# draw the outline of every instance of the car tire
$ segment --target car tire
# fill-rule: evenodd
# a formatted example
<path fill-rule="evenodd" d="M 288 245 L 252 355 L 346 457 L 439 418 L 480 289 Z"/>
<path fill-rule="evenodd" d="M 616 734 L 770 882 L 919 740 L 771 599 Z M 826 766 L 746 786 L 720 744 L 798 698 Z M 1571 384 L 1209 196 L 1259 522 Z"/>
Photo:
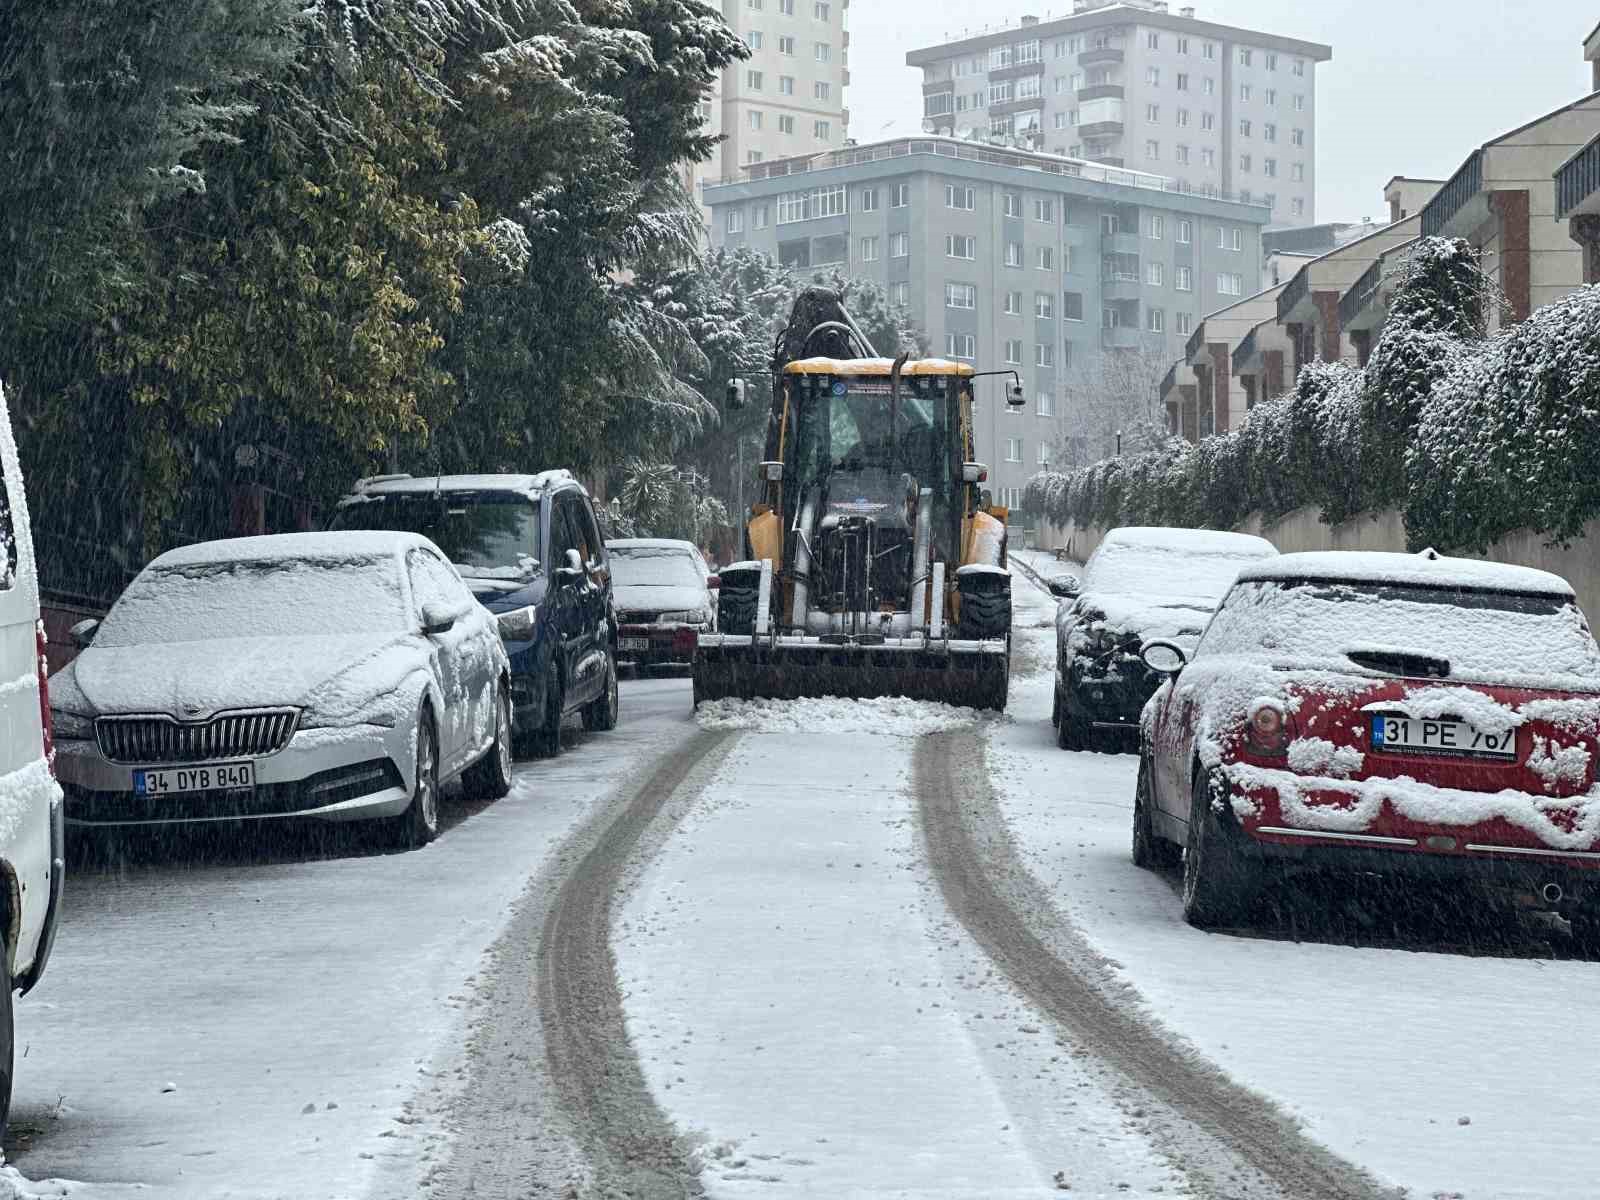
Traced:
<path fill-rule="evenodd" d="M 528 747 L 535 758 L 553 758 L 559 754 L 561 747 L 561 727 L 565 716 L 564 701 L 558 664 L 552 659 L 545 688 L 544 708 L 541 723 L 528 734 Z"/>
<path fill-rule="evenodd" d="M 1591 906 L 1581 909 L 1571 914 L 1569 920 L 1573 948 L 1588 958 L 1600 958 L 1600 907 Z"/>
<path fill-rule="evenodd" d="M 406 810 L 388 821 L 387 840 L 394 848 L 406 850 L 419 848 L 436 838 L 439 829 L 439 769 L 438 740 L 431 711 L 425 707 L 418 721 L 416 776 L 410 802 Z"/>
<path fill-rule="evenodd" d="M 1187 841 L 1183 857 L 1183 916 L 1188 923 L 1198 928 L 1207 929 L 1237 924 L 1247 912 L 1259 889 L 1260 871 L 1258 865 L 1242 857 L 1226 843 L 1217 827 L 1211 809 L 1210 776 L 1201 770 L 1195 774 Z"/>
<path fill-rule="evenodd" d="M 582 714 L 584 729 L 595 732 L 603 732 L 615 729 L 618 720 L 619 702 L 618 670 L 614 652 L 608 650 L 606 656 L 606 667 L 607 677 L 601 696 L 584 708 Z"/>
<path fill-rule="evenodd" d="M 1132 860 L 1135 866 L 1146 870 L 1168 869 L 1178 866 L 1182 860 L 1182 849 L 1159 835 L 1155 828 L 1153 816 L 1154 802 L 1152 780 L 1152 767 L 1147 756 L 1141 752 L 1134 801 L 1132 844 Z"/>
<path fill-rule="evenodd" d="M 1075 716 L 1065 698 L 1061 698 L 1058 693 L 1058 703 L 1059 718 L 1056 725 L 1057 745 L 1060 749 L 1071 751 L 1084 751 L 1090 748 L 1092 730 L 1087 722 Z"/>
<path fill-rule="evenodd" d="M 500 799 L 509 793 L 512 785 L 513 758 L 511 705 L 508 689 L 503 685 L 497 689 L 495 738 L 489 749 L 464 773 L 463 784 L 468 799 L 489 800 Z"/>

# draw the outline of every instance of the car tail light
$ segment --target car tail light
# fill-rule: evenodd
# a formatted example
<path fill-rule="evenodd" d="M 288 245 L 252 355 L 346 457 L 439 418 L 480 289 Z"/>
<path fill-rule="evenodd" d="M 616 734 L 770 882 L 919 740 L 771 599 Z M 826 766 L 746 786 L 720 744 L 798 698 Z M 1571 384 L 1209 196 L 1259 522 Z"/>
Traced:
<path fill-rule="evenodd" d="M 698 631 L 691 626 L 680 626 L 673 633 L 673 653 L 692 656 L 697 653 L 698 645 Z"/>
<path fill-rule="evenodd" d="M 55 772 L 53 738 L 53 725 L 48 694 L 48 677 L 47 638 L 42 620 L 36 622 L 36 638 L 38 690 L 41 713 L 42 746 L 46 762 L 53 777 Z"/>
<path fill-rule="evenodd" d="M 1290 743 L 1295 739 L 1297 731 L 1293 717 L 1277 701 L 1258 701 L 1252 707 L 1247 724 L 1246 739 L 1248 748 L 1254 753 L 1271 756 L 1282 756 L 1286 754 Z"/>

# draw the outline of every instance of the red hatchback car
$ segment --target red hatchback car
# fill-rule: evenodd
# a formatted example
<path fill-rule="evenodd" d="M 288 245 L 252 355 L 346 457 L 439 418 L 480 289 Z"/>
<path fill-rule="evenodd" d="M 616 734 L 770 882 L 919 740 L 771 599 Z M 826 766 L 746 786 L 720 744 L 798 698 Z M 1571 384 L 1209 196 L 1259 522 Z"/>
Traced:
<path fill-rule="evenodd" d="M 1568 583 L 1532 569 L 1442 557 L 1427 550 L 1419 555 L 1338 552 L 1284 555 L 1243 569 L 1188 661 L 1174 644 L 1152 640 L 1142 650 L 1147 664 L 1168 677 L 1143 711 L 1133 839 L 1133 861 L 1143 867 L 1184 865 L 1184 917 L 1201 928 L 1236 923 L 1261 885 L 1275 871 L 1315 869 L 1485 883 L 1536 893 L 1571 922 L 1575 937 L 1600 949 L 1600 790 L 1595 784 L 1600 748 L 1600 652 Z"/>

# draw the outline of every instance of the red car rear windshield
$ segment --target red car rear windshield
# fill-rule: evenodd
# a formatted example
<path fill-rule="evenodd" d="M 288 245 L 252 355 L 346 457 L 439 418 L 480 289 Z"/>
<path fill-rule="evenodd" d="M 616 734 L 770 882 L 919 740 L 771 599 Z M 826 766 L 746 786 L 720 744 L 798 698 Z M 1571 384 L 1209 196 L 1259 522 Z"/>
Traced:
<path fill-rule="evenodd" d="M 1353 669 L 1347 651 L 1368 652 L 1375 648 L 1448 661 L 1450 678 L 1544 686 L 1600 687 L 1600 650 L 1573 599 L 1551 595 L 1330 580 L 1272 580 L 1239 582 L 1228 593 L 1199 645 L 1197 655 L 1233 655 L 1266 660 L 1277 666 Z"/>

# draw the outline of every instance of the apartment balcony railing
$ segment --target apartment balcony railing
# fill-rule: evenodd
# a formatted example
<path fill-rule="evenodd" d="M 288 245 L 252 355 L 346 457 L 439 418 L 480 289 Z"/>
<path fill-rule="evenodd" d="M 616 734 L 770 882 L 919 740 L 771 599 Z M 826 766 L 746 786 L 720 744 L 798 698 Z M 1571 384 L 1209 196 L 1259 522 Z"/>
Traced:
<path fill-rule="evenodd" d="M 1101 344 L 1104 349 L 1139 349 L 1143 343 L 1141 331 L 1136 326 L 1128 325 L 1107 326 L 1101 328 Z"/>
<path fill-rule="evenodd" d="M 1475 151 L 1423 209 L 1421 216 L 1421 232 L 1424 237 L 1438 235 L 1457 213 L 1483 189 L 1483 150 Z"/>
<path fill-rule="evenodd" d="M 1277 298 L 1276 314 L 1279 320 L 1283 320 L 1309 295 L 1310 285 L 1310 276 L 1308 267 L 1302 267 L 1290 281 Z"/>
<path fill-rule="evenodd" d="M 1107 120 L 1080 125 L 1078 129 L 1080 136 L 1084 139 L 1120 137 L 1124 131 L 1124 123 L 1119 120 Z"/>
<path fill-rule="evenodd" d="M 1078 57 L 1079 65 L 1088 66 L 1106 64 L 1121 64 L 1125 58 L 1124 52 L 1121 48 L 1109 47 L 1101 47 L 1088 50 L 1081 52 Z"/>
<path fill-rule="evenodd" d="M 1079 102 L 1086 102 L 1097 99 L 1109 98 L 1124 99 L 1125 89 L 1121 84 L 1099 84 L 1078 89 L 1076 95 Z"/>
<path fill-rule="evenodd" d="M 1255 359 L 1257 350 L 1257 329 L 1252 329 L 1234 350 L 1232 357 L 1232 365 L 1237 372 L 1243 365 L 1251 362 Z"/>
<path fill-rule="evenodd" d="M 992 70 L 987 74 L 990 82 L 1000 82 L 1021 78 L 1032 75 L 1043 75 L 1045 71 L 1045 66 L 1042 60 L 1037 60 L 1027 63 L 1020 63 Z"/>
<path fill-rule="evenodd" d="M 1591 196 L 1600 190 L 1600 137 L 1596 137 L 1560 167 L 1556 175 L 1557 217 L 1564 218 Z"/>
<path fill-rule="evenodd" d="M 1374 261 L 1358 280 L 1341 296 L 1338 307 L 1341 326 L 1348 329 L 1375 297 L 1381 284 L 1383 263 L 1381 257 Z"/>
<path fill-rule="evenodd" d="M 934 94 L 940 92 L 954 92 L 955 82 L 949 78 L 939 80 L 927 81 L 923 83 L 922 90 L 924 95 Z"/>
<path fill-rule="evenodd" d="M 1185 350 L 1185 362 L 1192 361 L 1198 356 L 1205 343 L 1206 326 L 1203 320 L 1193 331 L 1186 343 Z"/>
<path fill-rule="evenodd" d="M 1140 276 L 1135 272 L 1107 272 L 1102 275 L 1101 287 L 1102 297 L 1108 300 L 1138 300 L 1141 296 L 1141 286 Z"/>

